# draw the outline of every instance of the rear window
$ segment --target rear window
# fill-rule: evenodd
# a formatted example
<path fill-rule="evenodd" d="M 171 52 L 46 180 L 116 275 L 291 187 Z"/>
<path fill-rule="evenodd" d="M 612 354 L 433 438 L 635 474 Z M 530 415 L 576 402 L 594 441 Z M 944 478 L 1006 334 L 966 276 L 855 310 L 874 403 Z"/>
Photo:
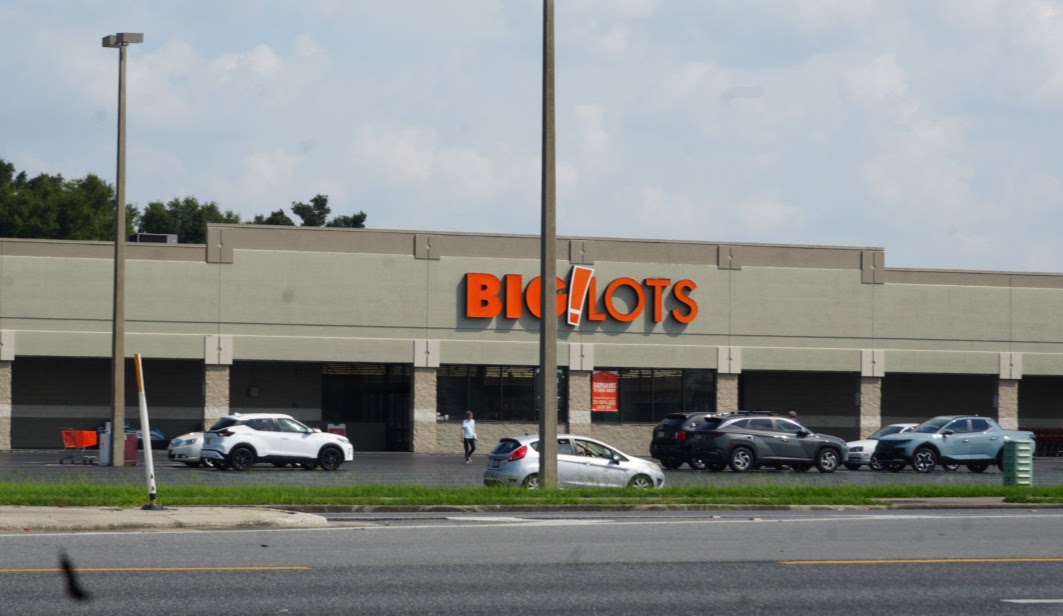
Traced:
<path fill-rule="evenodd" d="M 660 423 L 658 427 L 661 429 L 676 431 L 681 430 L 685 421 L 684 417 L 679 417 L 677 418 L 667 418 Z"/>
<path fill-rule="evenodd" d="M 223 417 L 210 428 L 211 431 L 221 430 L 241 423 L 241 421 L 235 418 L 227 417 Z"/>
<path fill-rule="evenodd" d="M 705 421 L 697 426 L 697 430 L 702 431 L 712 430 L 718 427 L 723 421 L 723 419 L 716 417 L 710 417 L 705 419 Z"/>
<path fill-rule="evenodd" d="M 508 454 L 520 447 L 520 443 L 518 441 L 510 439 L 501 439 L 499 442 L 491 452 L 491 454 Z"/>

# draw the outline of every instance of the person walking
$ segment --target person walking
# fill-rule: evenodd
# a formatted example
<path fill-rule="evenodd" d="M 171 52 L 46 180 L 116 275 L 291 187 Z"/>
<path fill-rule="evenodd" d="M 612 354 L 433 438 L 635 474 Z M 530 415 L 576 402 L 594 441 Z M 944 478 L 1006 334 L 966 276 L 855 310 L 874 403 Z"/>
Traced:
<path fill-rule="evenodd" d="M 466 412 L 466 418 L 462 423 L 462 441 L 464 446 L 465 456 L 465 463 L 469 465 L 471 456 L 474 452 L 476 448 L 476 440 L 477 440 L 474 415 L 472 411 Z"/>

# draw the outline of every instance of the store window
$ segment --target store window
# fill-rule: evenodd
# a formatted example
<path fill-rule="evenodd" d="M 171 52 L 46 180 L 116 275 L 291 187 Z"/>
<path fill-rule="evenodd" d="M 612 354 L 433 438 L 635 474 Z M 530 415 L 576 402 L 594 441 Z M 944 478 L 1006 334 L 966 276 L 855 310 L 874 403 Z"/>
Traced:
<path fill-rule="evenodd" d="M 454 420 L 461 419 L 466 411 L 473 410 L 477 421 L 518 421 L 537 422 L 539 418 L 536 396 L 536 366 L 490 366 L 442 365 L 437 372 L 437 412 Z M 567 421 L 567 371 L 561 368 L 558 372 L 558 407 L 559 421 Z"/>
<path fill-rule="evenodd" d="M 707 369 L 651 369 L 626 368 L 597 370 L 592 377 L 592 420 L 596 422 L 615 423 L 655 423 L 670 413 L 681 411 L 710 412 L 715 411 L 715 380 L 712 371 Z"/>

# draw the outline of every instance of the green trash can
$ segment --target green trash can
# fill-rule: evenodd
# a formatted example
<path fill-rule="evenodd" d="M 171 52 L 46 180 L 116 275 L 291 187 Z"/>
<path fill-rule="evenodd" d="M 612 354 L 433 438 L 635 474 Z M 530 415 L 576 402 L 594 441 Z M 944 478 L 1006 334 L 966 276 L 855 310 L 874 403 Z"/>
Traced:
<path fill-rule="evenodd" d="M 1033 481 L 1033 464 L 1034 442 L 1029 440 L 1009 440 L 1004 444 L 1003 461 L 1003 485 L 1022 485 L 1031 486 Z"/>

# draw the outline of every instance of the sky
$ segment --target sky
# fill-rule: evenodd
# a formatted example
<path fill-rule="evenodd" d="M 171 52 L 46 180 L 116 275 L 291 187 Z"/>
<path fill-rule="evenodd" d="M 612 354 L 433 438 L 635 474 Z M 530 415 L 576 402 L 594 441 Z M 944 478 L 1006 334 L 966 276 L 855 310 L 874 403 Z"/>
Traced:
<path fill-rule="evenodd" d="M 564 236 L 885 248 L 887 267 L 1063 273 L 1063 0 L 556 0 L 557 234 Z M 250 218 L 290 206 L 325 193 L 335 216 L 365 211 L 370 229 L 540 234 L 542 17 L 541 0 L 181 0 L 3 0 L 0 13 L 5 53 L 0 54 L 0 158 L 29 174 L 98 175 L 113 185 L 116 177 L 118 51 L 100 46 L 104 34 L 142 31 L 145 43 L 128 48 L 127 201 L 138 206 L 190 196 Z"/>

